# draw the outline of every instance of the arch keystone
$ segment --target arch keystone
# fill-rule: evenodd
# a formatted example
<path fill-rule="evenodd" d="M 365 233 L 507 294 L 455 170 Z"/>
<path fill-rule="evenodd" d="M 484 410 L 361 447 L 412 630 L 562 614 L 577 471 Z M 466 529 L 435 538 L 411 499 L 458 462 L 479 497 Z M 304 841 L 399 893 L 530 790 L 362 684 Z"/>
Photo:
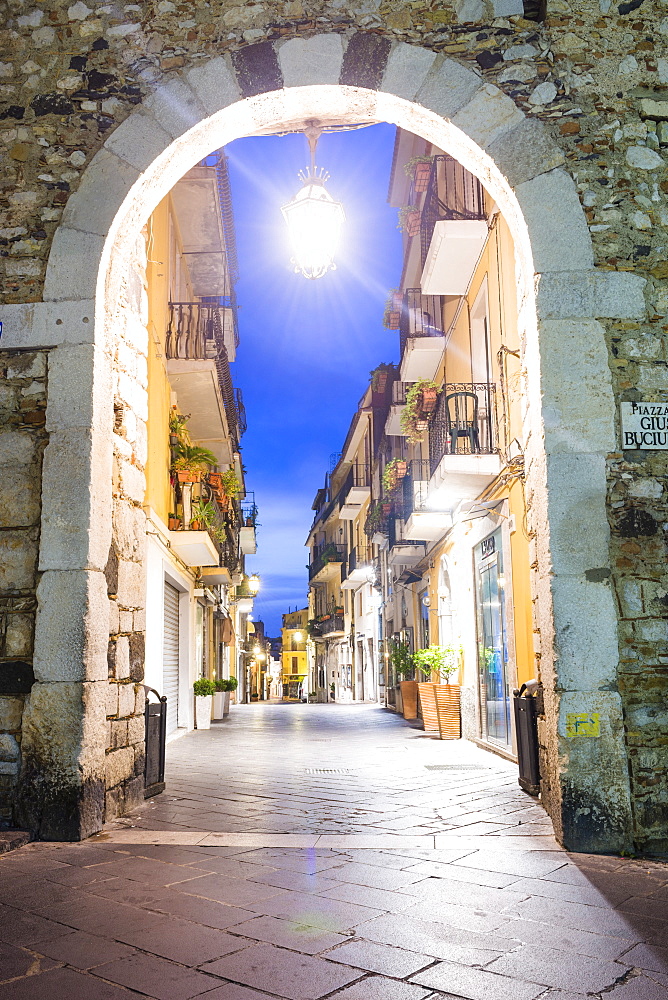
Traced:
<path fill-rule="evenodd" d="M 285 87 L 292 87 L 308 85 L 338 84 L 343 62 L 344 48 L 342 36 L 335 34 L 320 34 L 307 39 L 299 38 L 290 39 L 278 46 L 278 59 Z"/>

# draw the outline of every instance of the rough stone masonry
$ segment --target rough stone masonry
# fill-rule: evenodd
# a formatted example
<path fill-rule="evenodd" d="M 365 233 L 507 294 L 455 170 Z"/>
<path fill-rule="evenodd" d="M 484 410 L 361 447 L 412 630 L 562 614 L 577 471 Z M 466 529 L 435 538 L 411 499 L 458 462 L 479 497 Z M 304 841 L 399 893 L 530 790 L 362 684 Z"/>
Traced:
<path fill-rule="evenodd" d="M 18 305 L 39 302 L 53 236 L 91 158 L 132 111 L 181 73 L 224 55 L 244 95 L 281 88 L 279 49 L 287 40 L 336 33 L 345 47 L 341 82 L 377 89 L 391 48 L 402 42 L 455 60 L 501 90 L 562 153 L 544 168 L 563 166 L 574 180 L 589 227 L 597 281 L 572 287 L 565 279 L 543 319 L 597 315 L 604 326 L 615 401 L 664 401 L 668 395 L 668 169 L 668 0 L 547 0 L 546 5 L 510 0 L 364 0 L 360 3 L 236 2 L 161 0 L 139 4 L 4 0 L 0 49 L 0 261 L 3 302 Z M 29 689 L 32 641 L 30 632 L 40 574 L 35 567 L 38 519 L 39 454 L 47 435 L 36 423 L 21 431 L 31 442 L 29 510 L 17 520 L 16 501 L 0 502 L 3 552 L 11 546 L 13 564 L 26 572 L 0 572 L 1 611 L 24 631 L 20 640 L 7 624 L 0 653 L 3 685 L 20 658 L 24 689 L 0 695 L 0 755 L 6 816 L 14 802 L 8 786 L 21 768 L 25 777 L 41 761 L 21 758 L 22 710 L 34 746 L 46 753 L 57 685 L 65 700 L 104 697 L 107 723 L 106 771 L 94 777 L 96 805 L 87 819 L 59 829 L 41 823 L 33 803 L 21 802 L 15 815 L 44 836 L 81 836 L 95 829 L 106 815 L 131 807 L 141 786 L 140 691 L 142 653 L 141 546 L 131 540 L 141 533 L 142 413 L 133 416 L 128 378 L 141 386 L 143 345 L 136 331 L 127 331 L 110 350 L 115 374 L 114 481 L 114 525 L 101 595 L 97 573 L 81 580 L 84 604 L 110 614 L 109 669 L 102 675 L 97 650 L 94 667 L 70 680 L 65 672 L 46 688 L 46 678 Z M 614 685 L 623 698 L 623 739 L 628 759 L 632 807 L 628 840 L 637 850 L 668 851 L 668 750 L 666 617 L 668 609 L 666 452 L 616 451 L 606 454 L 611 569 L 592 566 L 586 580 L 615 594 L 620 652 Z M 602 843 L 606 788 L 601 787 L 601 801 L 584 801 L 566 784 L 557 833 L 571 842 Z M 597 312 L 602 275 L 619 298 L 625 297 L 623 275 L 635 276 L 644 297 L 643 307 Z M 540 139 L 536 130 L 526 146 L 513 149 L 512 183 L 519 183 Z M 24 388 L 7 357 L 2 363 L 2 392 L 14 401 Z M 125 294 L 141 296 L 141 251 Z M 543 729 L 544 758 L 554 755 L 556 734 Z M 578 350 L 587 364 L 588 321 L 583 320 Z M 21 363 L 45 365 L 46 352 L 31 353 Z M 555 796 L 548 769 L 545 793 L 548 804 Z M 8 404 L 10 429 L 20 403 Z M 11 449 L 10 468 L 18 467 L 20 451 Z M 46 387 L 41 374 L 39 407 L 43 407 Z M 572 526 L 577 537 L 577 503 Z"/>

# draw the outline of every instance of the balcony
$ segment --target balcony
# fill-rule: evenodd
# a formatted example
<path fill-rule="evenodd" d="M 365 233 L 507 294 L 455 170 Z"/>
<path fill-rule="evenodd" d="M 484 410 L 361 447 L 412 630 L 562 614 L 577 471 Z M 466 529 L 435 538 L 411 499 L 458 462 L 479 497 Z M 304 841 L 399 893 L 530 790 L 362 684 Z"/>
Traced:
<path fill-rule="evenodd" d="M 182 526 L 176 530 L 170 529 L 168 533 L 171 548 L 186 565 L 207 568 L 202 574 L 208 584 L 229 583 L 239 561 L 235 532 L 238 520 L 236 509 L 228 507 L 229 501 L 221 505 L 213 488 L 204 480 L 194 488 L 199 490 L 199 497 L 192 497 L 194 483 L 181 483 L 176 486 L 176 498 L 182 511 Z M 201 525 L 193 528 L 193 524 Z M 199 516 L 199 521 L 194 520 Z"/>
<path fill-rule="evenodd" d="M 389 546 L 388 565 L 395 567 L 417 565 L 423 558 L 426 551 L 426 540 L 408 539 L 405 534 L 403 521 L 403 517 L 390 516 L 389 522 L 388 542 Z"/>
<path fill-rule="evenodd" d="M 374 501 L 370 507 L 365 521 L 364 528 L 365 533 L 371 540 L 373 544 L 386 545 L 389 528 L 390 513 L 392 509 L 392 503 L 389 499 L 385 499 L 378 501 Z"/>
<path fill-rule="evenodd" d="M 245 498 L 241 505 L 241 525 L 239 531 L 239 543 L 241 552 L 245 555 L 255 554 L 257 550 L 256 533 L 256 523 L 258 510 L 253 499 Z"/>
<path fill-rule="evenodd" d="M 343 614 L 335 614 L 325 618 L 320 623 L 320 636 L 324 638 L 330 638 L 341 637 L 345 635 L 344 618 Z"/>
<path fill-rule="evenodd" d="M 449 155 L 434 156 L 421 219 L 421 253 L 423 268 L 421 283 L 422 291 L 428 295 L 464 295 L 487 237 L 488 229 L 484 198 L 484 190 L 479 180 Z"/>
<path fill-rule="evenodd" d="M 341 584 L 341 589 L 354 590 L 375 576 L 375 572 L 371 552 L 368 546 L 353 548 L 349 554 L 348 561 L 347 570 Z"/>
<path fill-rule="evenodd" d="M 352 520 L 359 514 L 364 503 L 369 499 L 371 490 L 371 483 L 369 466 L 365 464 L 355 464 L 351 468 L 340 492 L 342 502 L 339 515 L 343 520 Z"/>
<path fill-rule="evenodd" d="M 239 407 L 239 399 L 232 386 L 227 350 L 224 341 L 220 306 L 198 303 L 170 303 L 170 315 L 165 342 L 166 370 L 172 388 L 177 395 L 180 410 L 190 413 L 189 430 L 193 439 L 199 444 L 210 449 L 217 457 L 219 464 L 231 464 L 242 430 Z"/>
<path fill-rule="evenodd" d="M 420 378 L 433 379 L 437 371 L 445 346 L 445 338 L 443 328 L 443 310 L 441 297 L 424 295 L 420 289 L 412 288 L 405 292 L 400 325 L 400 347 L 401 353 L 400 376 L 402 382 L 415 382 Z"/>
<path fill-rule="evenodd" d="M 408 391 L 414 383 L 410 382 L 395 381 L 392 386 L 392 392 L 391 403 L 385 426 L 385 434 L 389 436 L 403 436 L 404 433 L 401 427 L 401 415 L 406 402 L 406 396 Z"/>
<path fill-rule="evenodd" d="M 463 500 L 474 500 L 494 480 L 501 470 L 501 460 L 498 454 L 495 391 L 495 385 L 491 383 L 451 383 L 444 386 L 429 426 L 430 471 L 430 504 L 444 510 L 452 510 L 457 503 Z"/>
<path fill-rule="evenodd" d="M 322 584 L 334 579 L 338 576 L 340 571 L 346 560 L 346 550 L 345 546 L 327 543 L 313 547 L 311 562 L 309 568 L 309 581 L 314 584 Z"/>
<path fill-rule="evenodd" d="M 430 493 L 430 462 L 426 460 L 410 462 L 408 472 L 401 482 L 402 490 L 401 505 L 404 524 L 403 537 L 408 540 L 435 540 L 441 537 L 446 530 L 452 526 L 452 514 L 444 510 L 439 510 Z"/>

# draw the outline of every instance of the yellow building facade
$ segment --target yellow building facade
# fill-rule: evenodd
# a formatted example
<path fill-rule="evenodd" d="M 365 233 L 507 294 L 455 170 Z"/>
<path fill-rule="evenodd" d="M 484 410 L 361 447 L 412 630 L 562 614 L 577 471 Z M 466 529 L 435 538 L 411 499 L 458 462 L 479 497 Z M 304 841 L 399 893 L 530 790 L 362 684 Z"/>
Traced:
<path fill-rule="evenodd" d="M 281 657 L 281 683 L 282 689 L 279 696 L 286 700 L 297 700 L 306 699 L 308 695 L 307 684 L 309 673 L 307 648 L 308 638 L 309 608 L 286 613 L 282 617 L 281 638 L 282 642 Z M 279 695 L 278 691 L 273 694 Z"/>

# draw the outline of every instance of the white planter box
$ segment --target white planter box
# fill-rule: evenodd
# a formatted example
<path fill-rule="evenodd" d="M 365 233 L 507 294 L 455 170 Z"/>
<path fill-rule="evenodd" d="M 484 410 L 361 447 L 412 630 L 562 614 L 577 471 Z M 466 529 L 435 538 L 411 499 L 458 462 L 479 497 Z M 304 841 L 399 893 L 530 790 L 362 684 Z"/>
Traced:
<path fill-rule="evenodd" d="M 209 695 L 205 696 L 195 696 L 195 710 L 196 728 L 199 730 L 210 729 L 211 723 L 211 716 L 213 696 Z"/>
<path fill-rule="evenodd" d="M 213 696 L 213 721 L 221 721 L 224 717 L 224 708 L 226 692 L 218 691 Z"/>

